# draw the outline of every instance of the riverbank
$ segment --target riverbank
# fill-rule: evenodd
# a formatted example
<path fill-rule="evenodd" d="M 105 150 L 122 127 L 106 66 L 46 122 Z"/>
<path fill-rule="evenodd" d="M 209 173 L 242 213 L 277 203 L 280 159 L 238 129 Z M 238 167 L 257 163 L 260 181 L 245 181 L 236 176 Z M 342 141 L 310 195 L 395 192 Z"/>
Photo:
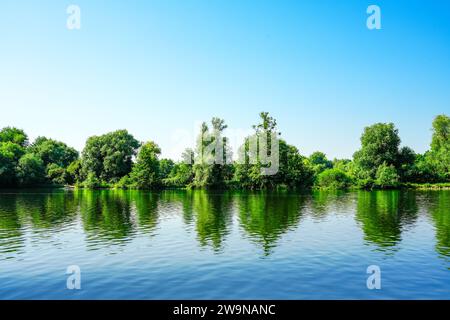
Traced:
<path fill-rule="evenodd" d="M 380 188 L 366 189 L 369 190 L 401 190 L 405 189 L 420 190 L 450 190 L 450 181 L 445 183 L 404 183 L 394 188 Z M 56 189 L 61 188 L 74 190 L 78 189 L 95 190 L 144 190 L 130 187 L 120 187 L 103 183 L 101 186 L 94 188 L 88 188 L 78 185 L 49 185 L 38 187 L 41 188 L 52 188 Z M 162 186 L 158 188 L 150 189 L 151 190 L 203 190 L 202 188 L 190 187 L 189 186 L 183 187 L 172 187 Z M 305 189 L 300 190 L 311 190 L 330 191 L 334 190 L 338 191 L 347 190 L 366 190 L 363 188 L 359 188 L 355 186 L 345 189 L 327 189 L 316 187 Z M 251 191 L 255 191 L 257 190 L 251 189 L 252 190 L 241 188 L 232 187 L 228 188 L 227 187 L 220 189 L 220 188 L 215 190 L 228 190 Z M 291 190 L 287 187 L 283 186 L 279 186 L 276 188 L 271 190 Z M 204 190 L 212 190 L 207 188 Z M 260 189 L 263 190 L 268 190 L 270 189 Z M 16 189 L 22 189 L 21 187 Z"/>

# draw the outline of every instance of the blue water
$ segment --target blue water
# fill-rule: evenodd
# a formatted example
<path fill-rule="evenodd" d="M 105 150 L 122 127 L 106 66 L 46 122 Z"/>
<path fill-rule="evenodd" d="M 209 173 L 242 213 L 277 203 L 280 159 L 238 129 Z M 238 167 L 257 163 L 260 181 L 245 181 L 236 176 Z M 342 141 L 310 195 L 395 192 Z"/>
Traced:
<path fill-rule="evenodd" d="M 450 299 L 450 191 L 413 192 L 409 191 L 276 193 L 257 193 L 186 191 L 141 192 L 137 191 L 0 191 L 0 299 L 335 299 Z M 81 271 L 81 290 L 69 290 L 66 285 L 67 277 L 66 270 L 69 265 L 78 265 Z M 366 282 L 369 275 L 366 271 L 369 265 L 378 265 L 381 271 L 381 290 L 368 290 Z"/>

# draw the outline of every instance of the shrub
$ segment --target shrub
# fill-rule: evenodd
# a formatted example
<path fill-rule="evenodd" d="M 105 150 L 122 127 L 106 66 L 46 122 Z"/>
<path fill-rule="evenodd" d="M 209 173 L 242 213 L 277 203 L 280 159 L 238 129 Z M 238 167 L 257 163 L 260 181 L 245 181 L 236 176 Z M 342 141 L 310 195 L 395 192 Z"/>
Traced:
<path fill-rule="evenodd" d="M 322 189 L 345 189 L 349 188 L 352 184 L 352 179 L 344 171 L 337 169 L 327 169 L 318 175 L 316 183 L 317 186 Z"/>
<path fill-rule="evenodd" d="M 384 163 L 378 167 L 376 174 L 376 178 L 375 182 L 377 187 L 384 188 L 393 188 L 398 186 L 399 184 L 399 177 L 397 173 L 397 171 L 393 165 L 388 166 L 386 163 Z"/>

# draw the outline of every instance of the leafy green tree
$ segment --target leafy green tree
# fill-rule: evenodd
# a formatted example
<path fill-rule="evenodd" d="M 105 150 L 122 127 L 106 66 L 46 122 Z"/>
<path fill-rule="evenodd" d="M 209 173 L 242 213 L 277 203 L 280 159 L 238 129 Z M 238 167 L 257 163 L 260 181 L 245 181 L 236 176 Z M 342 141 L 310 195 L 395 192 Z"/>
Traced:
<path fill-rule="evenodd" d="M 18 181 L 21 186 L 33 186 L 41 184 L 45 182 L 45 175 L 46 177 L 45 167 L 43 161 L 37 156 L 31 153 L 27 153 L 22 157 L 20 159 L 17 166 L 17 175 Z"/>
<path fill-rule="evenodd" d="M 160 166 L 158 158 L 161 152 L 160 148 L 153 142 L 151 141 L 144 144 L 140 149 L 138 154 L 136 163 L 133 167 L 132 171 L 130 175 L 130 180 L 134 188 L 143 189 L 149 189 L 159 187 L 161 182 L 160 177 Z"/>
<path fill-rule="evenodd" d="M 73 162 L 78 159 L 78 152 L 74 148 L 68 147 L 65 143 L 44 137 L 38 137 L 35 141 L 30 147 L 30 152 L 31 152 L 40 157 L 43 161 L 44 165 L 55 164 L 62 168 L 66 168 Z"/>
<path fill-rule="evenodd" d="M 100 136 L 95 136 L 91 137 L 87 140 L 86 145 L 82 153 L 82 159 L 83 175 L 86 176 L 91 172 L 102 181 L 109 182 L 116 182 L 131 172 L 133 155 L 135 156 L 140 144 L 134 137 L 125 130 L 119 130 Z"/>
<path fill-rule="evenodd" d="M 19 159 L 23 156 L 25 152 L 25 148 L 19 145 L 9 141 L 7 142 L 0 142 L 0 187 L 10 187 L 15 185 L 17 181 L 16 176 L 16 169 Z"/>
<path fill-rule="evenodd" d="M 379 123 L 365 128 L 364 132 L 361 137 L 361 149 L 354 154 L 354 159 L 355 165 L 354 172 L 355 176 L 358 180 L 358 185 L 362 187 L 368 187 L 372 186 L 376 178 L 377 170 L 383 163 L 389 166 L 393 165 L 394 167 L 398 165 L 399 153 L 399 146 L 401 141 L 399 136 L 398 131 L 392 123 L 387 124 L 383 123 Z"/>
<path fill-rule="evenodd" d="M 160 179 L 164 179 L 168 178 L 173 169 L 175 165 L 174 161 L 170 159 L 161 159 L 159 163 L 159 169 Z"/>
<path fill-rule="evenodd" d="M 164 185 L 170 187 L 185 187 L 190 185 L 193 181 L 193 173 L 192 166 L 185 163 L 176 163 L 172 169 L 171 173 L 169 174 L 168 178 L 164 179 L 163 182 Z"/>
<path fill-rule="evenodd" d="M 375 181 L 377 186 L 383 188 L 393 188 L 398 186 L 399 184 L 399 176 L 398 176 L 396 168 L 392 165 L 388 165 L 387 163 L 384 163 L 378 167 L 376 175 L 376 179 Z"/>
<path fill-rule="evenodd" d="M 336 168 L 331 169 L 327 169 L 319 174 L 316 181 L 316 185 L 321 189 L 346 189 L 352 186 L 352 180 L 350 176 L 345 172 Z"/>
<path fill-rule="evenodd" d="M 11 142 L 0 142 L 0 148 L 1 152 L 5 154 L 9 154 L 12 158 L 16 162 L 25 154 L 26 150 L 25 148 L 18 144 Z"/>
<path fill-rule="evenodd" d="M 399 177 L 402 182 L 407 182 L 413 179 L 414 169 L 414 167 L 417 155 L 416 154 L 411 148 L 407 147 L 404 147 L 400 149 L 397 162 L 397 165 Z"/>
<path fill-rule="evenodd" d="M 95 189 L 100 187 L 101 186 L 101 182 L 100 181 L 97 177 L 94 172 L 89 172 L 86 178 L 83 182 L 82 184 L 83 186 L 84 187 L 88 189 Z"/>
<path fill-rule="evenodd" d="M 442 181 L 443 177 L 439 175 L 439 173 L 431 157 L 431 152 L 427 152 L 422 155 L 417 155 L 413 166 L 409 170 L 407 174 L 407 181 L 415 183 L 434 183 Z"/>
<path fill-rule="evenodd" d="M 368 171 L 372 171 L 376 172 L 377 168 L 384 163 L 390 165 L 394 165 L 397 163 L 399 151 L 399 146 L 401 141 L 398 134 L 398 131 L 392 123 L 387 124 L 379 123 L 366 128 L 361 138 L 361 149 L 355 153 L 354 158 L 357 163 L 364 169 Z"/>
<path fill-rule="evenodd" d="M 299 151 L 296 147 L 287 144 L 284 140 L 280 139 L 279 142 L 279 172 L 273 177 L 277 180 L 277 185 L 284 185 L 290 188 L 303 188 L 310 187 L 313 182 L 313 177 L 314 173 L 307 164 L 307 160 L 304 156 L 300 155 Z"/>
<path fill-rule="evenodd" d="M 194 174 L 193 187 L 217 188 L 223 188 L 231 178 L 232 173 L 230 164 L 231 160 L 231 152 L 229 148 L 228 139 L 222 135 L 227 126 L 223 120 L 219 118 L 212 118 L 211 122 L 212 126 L 212 132 L 206 123 L 203 123 L 200 134 L 197 140 L 196 155 L 195 163 L 193 168 Z"/>
<path fill-rule="evenodd" d="M 309 166 L 306 158 L 301 155 L 296 147 L 288 144 L 283 140 L 278 138 L 277 121 L 266 112 L 260 113 L 261 122 L 253 127 L 255 130 L 255 134 L 246 138 L 243 145 L 239 148 L 239 162 L 235 165 L 234 180 L 234 184 L 241 188 L 260 189 L 273 189 L 282 186 L 290 188 L 303 188 L 312 185 L 313 173 Z M 272 143 L 276 143 L 278 148 L 276 151 L 278 155 L 277 163 L 278 167 L 278 171 L 273 174 L 264 174 L 263 169 L 274 164 L 276 155 L 272 155 Z M 267 161 L 263 162 L 260 158 L 260 151 L 261 143 L 267 144 Z"/>
<path fill-rule="evenodd" d="M 66 170 L 58 165 L 54 163 L 52 163 L 47 166 L 46 172 L 46 176 L 52 183 L 60 185 L 64 185 L 66 182 Z"/>
<path fill-rule="evenodd" d="M 327 169 L 332 169 L 333 165 L 332 161 L 328 160 L 326 156 L 323 152 L 319 152 L 317 151 L 310 155 L 309 160 L 310 165 L 311 165 L 314 172 L 317 175 Z"/>
<path fill-rule="evenodd" d="M 185 187 L 190 185 L 193 181 L 193 164 L 195 160 L 195 154 L 193 150 L 188 147 L 182 154 L 182 161 L 178 163 L 175 163 L 170 172 L 167 178 L 163 179 L 163 185 L 170 187 Z"/>
<path fill-rule="evenodd" d="M 0 132 L 0 142 L 11 142 L 18 145 L 22 147 L 26 147 L 28 144 L 28 137 L 24 131 L 20 129 L 12 127 L 4 127 Z"/>
<path fill-rule="evenodd" d="M 14 153 L 9 150 L 3 147 L 4 143 L 0 143 L 0 187 L 12 186 L 15 182 L 16 178 L 16 162 Z"/>
<path fill-rule="evenodd" d="M 433 135 L 432 137 L 430 159 L 438 171 L 438 174 L 442 176 L 446 180 L 450 180 L 450 117 L 443 115 L 439 115 L 434 119 L 433 124 Z"/>
<path fill-rule="evenodd" d="M 347 159 L 334 159 L 332 162 L 332 168 L 335 168 L 345 172 L 349 175 L 353 168 L 353 163 L 351 160 Z"/>
<path fill-rule="evenodd" d="M 78 159 L 74 161 L 67 167 L 66 172 L 66 183 L 72 185 L 76 183 L 81 183 L 83 179 L 82 172 L 82 163 L 81 159 Z"/>
<path fill-rule="evenodd" d="M 273 165 L 272 161 L 274 158 L 271 152 L 272 148 L 272 143 L 277 143 L 279 148 L 276 152 L 278 152 L 278 168 L 282 166 L 280 163 L 280 158 L 285 159 L 284 167 L 287 167 L 288 151 L 289 148 L 285 142 L 281 142 L 278 138 L 279 132 L 277 132 L 277 121 L 266 112 L 260 112 L 260 123 L 253 126 L 255 133 L 245 139 L 244 143 L 239 149 L 239 160 L 237 165 L 235 166 L 234 179 L 235 184 L 242 188 L 261 189 L 266 189 L 275 188 L 277 184 L 281 180 L 279 172 L 275 174 L 265 174 L 264 169 Z M 267 159 L 261 159 L 260 152 L 263 145 L 265 145 L 267 150 Z M 282 147 L 284 157 L 281 156 L 281 149 Z M 280 147 L 281 143 L 284 146 Z"/>

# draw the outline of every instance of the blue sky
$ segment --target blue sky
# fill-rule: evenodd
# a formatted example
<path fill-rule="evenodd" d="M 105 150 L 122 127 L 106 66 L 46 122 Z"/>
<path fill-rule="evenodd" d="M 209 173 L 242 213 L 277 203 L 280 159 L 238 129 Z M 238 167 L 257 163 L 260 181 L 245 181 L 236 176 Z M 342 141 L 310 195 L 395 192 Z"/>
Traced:
<path fill-rule="evenodd" d="M 363 1 L 351 0 L 343 1 L 201 0 L 117 1 L 8 1 L 0 3 L 0 127 L 10 125 L 24 128 L 31 138 L 41 135 L 57 138 L 81 150 L 87 137 L 126 127 L 140 141 L 154 140 L 162 147 L 164 156 L 175 157 L 180 148 L 176 133 L 184 130 L 192 134 L 194 125 L 215 115 L 224 118 L 231 129 L 247 129 L 257 122 L 259 111 L 268 111 L 277 119 L 282 136 L 306 155 L 318 150 L 324 151 L 329 157 L 350 157 L 359 146 L 359 138 L 364 127 L 376 122 L 394 122 L 400 131 L 402 142 L 419 152 L 427 150 L 431 137 L 431 122 L 435 115 L 450 112 L 450 1 Z M 366 26 L 366 9 L 372 3 L 381 7 L 382 30 L 368 30 Z M 81 30 L 67 30 L 66 25 L 66 9 L 71 3 L 81 7 Z"/>

